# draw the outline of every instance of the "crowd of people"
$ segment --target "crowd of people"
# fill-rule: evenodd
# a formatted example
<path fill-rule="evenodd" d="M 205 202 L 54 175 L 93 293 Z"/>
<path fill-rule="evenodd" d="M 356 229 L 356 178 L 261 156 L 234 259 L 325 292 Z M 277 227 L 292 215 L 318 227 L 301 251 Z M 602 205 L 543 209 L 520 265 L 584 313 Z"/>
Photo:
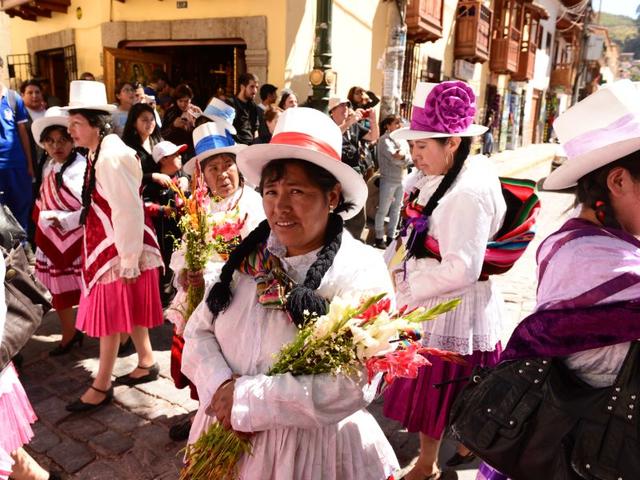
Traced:
<path fill-rule="evenodd" d="M 251 73 L 240 75 L 237 94 L 224 101 L 216 96 L 202 109 L 191 103 L 195 93 L 185 83 L 170 90 L 165 76 L 157 74 L 145 88 L 124 81 L 115 88 L 116 105 L 108 102 L 104 84 L 91 79 L 70 82 L 69 105 L 47 107 L 38 81 L 25 82 L 18 93 L 1 87 L 0 187 L 3 202 L 26 231 L 32 230 L 36 276 L 48 289 L 61 324 L 62 340 L 49 354 L 58 357 L 82 346 L 85 335 L 99 339 L 99 369 L 82 395 L 65 407 L 71 413 L 94 411 L 114 400 L 114 384 L 133 386 L 156 380 L 160 374 L 148 331 L 168 320 L 174 324 L 170 373 L 177 388 L 188 388 L 200 406 L 192 420 L 173 426 L 170 437 L 193 444 L 215 422 L 252 440 L 252 454 L 242 457 L 237 472 L 242 479 L 389 479 L 400 468 L 392 447 L 366 406 L 374 397 L 381 377 L 367 383 L 365 375 L 266 375 L 276 353 L 293 338 L 311 313 L 322 315 L 333 298 L 383 292 L 397 307 L 430 307 L 459 298 L 459 307 L 420 327 L 422 345 L 458 354 L 465 362 L 453 364 L 433 355 L 415 378 L 397 379 L 384 390 L 384 414 L 420 436 L 420 456 L 404 479 L 440 479 L 444 467 L 436 461 L 450 411 L 475 367 L 494 367 L 500 360 L 505 329 L 504 302 L 491 277 L 508 270 L 523 252 L 532 235 L 519 235 L 517 245 L 507 240 L 513 231 L 528 233 L 537 211 L 525 210 L 504 192 L 506 188 L 485 155 L 471 155 L 471 140 L 487 131 L 475 122 L 475 94 L 465 82 L 417 83 L 409 127 L 396 114 L 377 121 L 375 93 L 356 86 L 346 98 L 330 98 L 328 114 L 298 105 L 296 93 L 263 83 Z M 640 205 L 638 132 L 627 129 L 616 136 L 602 133 L 585 146 L 582 141 L 591 131 L 574 132 L 577 115 L 596 115 L 601 104 L 589 98 L 558 119 L 557 134 L 567 140 L 568 162 L 550 176 L 544 186 L 553 190 L 577 185 L 578 215 L 542 244 L 539 310 L 586 308 L 604 299 L 605 305 L 635 302 Z M 0 438 L 0 478 L 52 478 L 21 448 L 30 440 L 35 416 L 10 362 L 0 372 L 0 417 L 13 432 Z M 612 384 L 635 335 L 622 329 L 593 343 L 575 315 L 566 327 L 566 345 L 551 345 L 584 380 L 598 386 Z M 235 228 L 224 240 L 227 249 L 214 252 L 199 271 L 188 267 L 190 252 L 180 224 L 180 200 L 203 192 L 213 226 Z M 123 376 L 112 375 L 118 354 L 129 347 L 137 353 L 137 367 Z M 362 241 L 372 184 L 378 191 L 371 248 Z M 639 97 L 624 82 L 598 93 L 614 112 L 613 99 Z M 462 442 L 446 466 L 456 466 L 476 458 Z M 524 337 L 518 330 L 504 352 L 518 358 Z M 192 286 L 205 292 L 193 313 L 187 311 Z M 616 291 L 611 290 L 612 275 L 621 269 L 631 274 Z M 580 279 L 568 279 L 588 256 L 594 263 Z M 621 103 L 609 120 L 632 115 Z M 500 472 L 487 466 L 480 475 L 500 479 Z M 0 310 L 0 339 L 6 313 Z M 559 250 L 569 240 L 575 248 Z M 607 291 L 594 300 L 593 290 Z M 540 345 L 549 338 L 539 331 Z"/>

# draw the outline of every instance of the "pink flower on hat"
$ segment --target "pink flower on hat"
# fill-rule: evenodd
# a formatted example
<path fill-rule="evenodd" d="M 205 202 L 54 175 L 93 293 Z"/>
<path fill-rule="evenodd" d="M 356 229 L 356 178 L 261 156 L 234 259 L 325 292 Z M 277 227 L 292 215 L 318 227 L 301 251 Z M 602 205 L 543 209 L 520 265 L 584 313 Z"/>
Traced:
<path fill-rule="evenodd" d="M 458 81 L 450 81 L 439 84 L 433 88 L 427 97 L 424 109 L 415 109 L 413 117 L 420 117 L 412 119 L 412 128 L 418 123 L 419 130 L 454 134 L 465 131 L 472 123 L 476 112 L 475 95 L 473 91 L 466 83 Z"/>

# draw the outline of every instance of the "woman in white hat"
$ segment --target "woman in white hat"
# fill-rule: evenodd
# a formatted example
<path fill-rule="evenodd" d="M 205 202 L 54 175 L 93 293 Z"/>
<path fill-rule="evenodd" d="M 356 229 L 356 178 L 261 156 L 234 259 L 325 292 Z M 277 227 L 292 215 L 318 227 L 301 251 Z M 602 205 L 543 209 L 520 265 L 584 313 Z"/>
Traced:
<path fill-rule="evenodd" d="M 247 146 L 240 144 L 236 144 L 228 128 L 230 124 L 215 117 L 215 121 L 209 121 L 198 126 L 193 133 L 193 140 L 196 156 L 184 165 L 184 172 L 193 176 L 197 161 L 212 199 L 209 203 L 210 219 L 215 228 L 221 228 L 226 224 L 236 224 L 241 225 L 236 238 L 227 238 L 227 243 L 236 243 L 245 238 L 265 217 L 260 195 L 252 188 L 246 185 L 236 166 L 236 155 Z M 187 272 L 185 264 L 185 253 L 183 249 L 177 249 L 172 256 L 171 267 L 178 279 L 176 297 L 167 312 L 167 318 L 175 324 L 175 331 L 172 348 L 171 373 L 177 388 L 184 388 L 189 384 L 192 398 L 198 399 L 196 391 L 181 372 L 181 359 L 184 340 L 182 336 L 187 319 L 183 317 L 187 295 L 187 287 L 189 283 L 208 285 L 212 283 L 219 273 L 227 255 L 214 254 L 203 272 Z M 174 425 L 170 431 L 171 438 L 175 440 L 183 440 L 187 438 L 191 422 Z"/>
<path fill-rule="evenodd" d="M 600 89 L 559 116 L 554 123 L 554 129 L 567 154 L 567 160 L 547 178 L 544 184 L 545 190 L 561 190 L 575 186 L 580 213 L 543 241 L 537 253 L 538 271 L 537 305 L 534 313 L 522 321 L 512 335 L 500 360 L 547 357 L 562 357 L 581 380 L 597 388 L 610 386 L 614 383 L 632 342 L 640 338 L 637 304 L 640 297 L 640 158 L 640 94 L 632 82 L 623 80 Z M 541 465 L 571 465 L 569 457 L 565 462 L 558 460 L 562 452 L 539 450 L 536 454 Z M 633 394 L 630 399 L 621 398 L 625 416 L 631 421 L 639 407 Z M 615 478 L 637 478 L 637 462 L 635 470 L 619 471 Z M 612 448 L 617 452 L 625 452 L 622 441 Z M 503 478 L 491 471 L 484 478 Z M 638 459 L 636 439 L 634 453 L 629 460 Z M 602 444 L 598 451 L 608 451 L 611 446 Z"/>
<path fill-rule="evenodd" d="M 150 219 L 145 216 L 140 190 L 142 171 L 134 150 L 126 146 L 118 136 L 110 133 L 109 114 L 116 107 L 107 104 L 104 84 L 90 81 L 72 81 L 70 90 L 69 121 L 69 132 L 76 145 L 89 149 L 84 186 L 82 193 L 83 209 L 80 221 L 84 226 L 83 265 L 83 291 L 77 315 L 77 327 L 89 335 L 100 338 L 100 360 L 97 374 L 89 389 L 77 400 L 67 405 L 67 410 L 74 412 L 91 410 L 109 403 L 113 396 L 111 377 L 118 350 L 120 333 L 130 333 L 138 355 L 138 366 L 129 374 L 115 379 L 120 384 L 133 385 L 155 380 L 159 371 L 150 343 L 148 329 L 162 324 L 163 318 L 158 286 L 159 269 L 163 264 L 155 234 Z"/>
<path fill-rule="evenodd" d="M 438 479 L 442 475 L 436 461 L 449 410 L 465 382 L 448 382 L 467 377 L 475 365 L 496 365 L 500 352 L 500 336 L 502 332 L 503 301 L 489 277 L 483 273 L 483 263 L 488 242 L 493 239 L 501 228 L 505 217 L 506 207 L 499 178 L 485 157 L 469 156 L 472 137 L 482 133 L 486 128 L 473 123 L 475 112 L 475 94 L 465 82 L 453 81 L 439 84 L 419 83 L 414 94 L 411 126 L 396 130 L 391 137 L 413 141 L 412 158 L 417 170 L 404 181 L 408 199 L 404 205 L 405 224 L 402 235 L 388 247 L 389 266 L 396 288 L 396 302 L 401 305 L 429 307 L 458 297 L 462 301 L 457 308 L 423 325 L 423 343 L 427 346 L 456 352 L 464 356 L 468 363 L 463 366 L 431 358 L 432 368 L 421 368 L 417 379 L 397 379 L 385 392 L 384 415 L 402 423 L 409 432 L 420 432 L 421 449 L 418 461 L 405 479 Z M 456 457 L 450 460 L 450 464 L 461 463 L 473 457 L 460 446 Z M 433 386 L 444 382 L 440 389 Z"/>
<path fill-rule="evenodd" d="M 239 478 L 288 480 L 314 478 L 326 480 L 382 480 L 388 478 L 398 466 L 395 454 L 375 420 L 365 409 L 375 393 L 376 385 L 352 377 L 264 375 L 282 346 L 293 339 L 307 312 L 322 313 L 334 296 L 352 293 L 391 292 L 392 288 L 384 263 L 374 249 L 355 240 L 344 230 L 343 220 L 361 210 L 368 190 L 361 177 L 340 159 L 341 131 L 328 116 L 309 108 L 293 108 L 282 113 L 270 144 L 252 145 L 238 154 L 238 166 L 248 182 L 259 184 L 267 218 L 235 249 L 222 269 L 217 283 L 207 290 L 204 301 L 194 313 L 186 327 L 183 371 L 197 386 L 201 402 L 189 439 L 192 444 L 215 420 L 236 431 L 250 433 L 252 438 L 252 455 L 240 459 Z M 267 288 L 278 295 L 259 295 Z"/>
<path fill-rule="evenodd" d="M 57 356 L 69 353 L 75 344 L 82 344 L 83 334 L 75 329 L 75 316 L 72 308 L 79 303 L 81 286 L 81 249 L 83 230 L 79 222 L 82 209 L 82 200 L 81 195 L 86 164 L 86 159 L 74 149 L 73 140 L 67 131 L 69 114 L 58 107 L 51 107 L 46 111 L 45 116 L 35 120 L 32 125 L 32 134 L 36 142 L 45 152 L 40 161 L 38 170 L 42 174 L 37 180 L 37 197 L 35 205 L 36 231 L 35 236 L 36 248 L 36 275 L 52 294 L 52 304 L 60 318 L 62 329 L 62 338 L 60 344 L 48 353 L 52 356 Z"/>

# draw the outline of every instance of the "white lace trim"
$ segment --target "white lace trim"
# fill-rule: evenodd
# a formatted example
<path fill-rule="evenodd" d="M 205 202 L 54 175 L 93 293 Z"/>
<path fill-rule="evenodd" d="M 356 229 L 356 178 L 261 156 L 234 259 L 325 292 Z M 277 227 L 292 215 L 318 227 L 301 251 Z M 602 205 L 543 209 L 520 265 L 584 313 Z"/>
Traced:
<path fill-rule="evenodd" d="M 448 337 L 424 333 L 422 344 L 426 346 L 459 353 L 465 355 L 471 355 L 474 351 L 491 352 L 496 349 L 496 345 L 499 341 L 488 335 L 473 335 L 469 338 Z"/>
<path fill-rule="evenodd" d="M 163 267 L 164 265 L 162 259 L 159 255 L 144 250 L 140 257 L 137 267 L 129 267 L 121 270 L 119 263 L 117 263 L 100 276 L 96 283 L 106 284 L 111 283 L 122 278 L 135 278 L 140 275 L 140 273 L 153 268 Z"/>

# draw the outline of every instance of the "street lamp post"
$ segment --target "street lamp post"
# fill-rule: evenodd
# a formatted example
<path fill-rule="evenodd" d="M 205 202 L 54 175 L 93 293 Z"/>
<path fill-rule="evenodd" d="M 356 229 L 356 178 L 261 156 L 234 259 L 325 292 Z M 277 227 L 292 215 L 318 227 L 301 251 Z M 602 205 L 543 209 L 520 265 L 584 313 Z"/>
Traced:
<path fill-rule="evenodd" d="M 317 9 L 315 45 L 314 52 L 314 68 L 310 73 L 309 78 L 313 90 L 311 102 L 312 106 L 317 109 L 326 113 L 327 111 L 330 90 L 335 81 L 335 74 L 331 67 L 332 54 L 331 47 L 332 0 L 317 0 Z"/>

